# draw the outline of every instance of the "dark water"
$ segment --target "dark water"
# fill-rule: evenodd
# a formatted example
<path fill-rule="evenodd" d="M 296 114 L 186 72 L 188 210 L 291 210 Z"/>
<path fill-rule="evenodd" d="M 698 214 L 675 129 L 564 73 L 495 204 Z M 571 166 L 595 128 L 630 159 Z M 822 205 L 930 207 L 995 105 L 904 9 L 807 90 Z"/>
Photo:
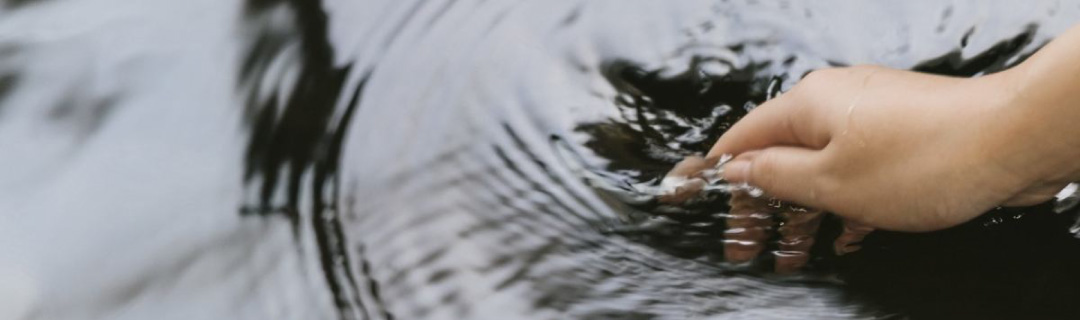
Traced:
<path fill-rule="evenodd" d="M 1015 65 L 1080 18 L 1080 3 L 1052 1 L 730 1 L 564 0 L 560 1 L 278 0 L 221 1 L 7 0 L 0 9 L 0 319 L 1064 319 L 1080 314 L 1080 242 L 1069 232 L 1075 213 L 1054 214 L 1051 205 L 997 210 L 958 228 L 930 234 L 873 233 L 858 253 L 836 258 L 822 239 L 805 274 L 783 277 L 768 273 L 769 256 L 746 268 L 721 262 L 724 201 L 678 210 L 656 206 L 635 187 L 654 182 L 682 157 L 704 151 L 748 110 L 816 68 L 870 63 L 956 76 L 977 76 Z M 839 233 L 836 220 L 827 220 L 820 235 L 823 240 Z"/>

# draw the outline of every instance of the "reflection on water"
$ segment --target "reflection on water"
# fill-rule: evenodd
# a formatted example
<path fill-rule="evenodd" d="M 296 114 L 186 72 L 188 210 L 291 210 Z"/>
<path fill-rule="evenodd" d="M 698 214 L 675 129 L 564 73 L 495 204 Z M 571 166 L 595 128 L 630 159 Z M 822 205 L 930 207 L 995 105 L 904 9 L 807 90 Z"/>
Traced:
<path fill-rule="evenodd" d="M 725 199 L 684 208 L 661 207 L 634 189 L 652 184 L 684 156 L 702 152 L 748 110 L 816 68 L 871 63 L 958 76 L 976 76 L 1014 65 L 1077 20 L 1080 6 L 1068 2 L 950 1 L 640 1 L 260 0 L 236 1 L 7 0 L 0 8 L 0 247 L 0 319 L 685 319 L 1010 318 L 1074 314 L 1070 303 L 1080 296 L 1080 243 L 1068 233 L 1071 214 L 1053 214 L 1050 206 L 997 210 L 959 228 L 932 234 L 873 233 L 858 253 L 836 258 L 821 240 L 808 269 L 796 277 L 769 274 L 770 256 L 745 269 L 722 263 Z M 840 232 L 837 220 L 825 220 L 819 237 L 833 237 Z"/>

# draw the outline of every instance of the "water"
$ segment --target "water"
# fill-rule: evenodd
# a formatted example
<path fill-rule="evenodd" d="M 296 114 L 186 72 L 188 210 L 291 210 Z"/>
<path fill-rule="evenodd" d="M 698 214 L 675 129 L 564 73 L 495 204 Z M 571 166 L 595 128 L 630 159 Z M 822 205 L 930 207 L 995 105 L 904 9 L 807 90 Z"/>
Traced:
<path fill-rule="evenodd" d="M 804 275 L 779 277 L 760 267 L 736 268 L 721 263 L 724 199 L 685 208 L 664 208 L 633 192 L 633 186 L 654 184 L 681 157 L 702 152 L 741 115 L 814 68 L 869 63 L 968 77 L 1012 66 L 1078 20 L 1080 4 L 1061 1 L 729 1 L 567 0 L 563 1 L 277 0 L 222 1 L 6 0 L 0 12 L 0 319 L 829 319 L 1066 317 L 1078 312 L 1073 304 L 1080 295 L 1080 243 L 1069 232 L 1071 213 L 1053 214 L 1052 206 L 998 210 L 959 228 L 932 234 L 872 233 L 857 253 L 835 258 L 823 240 Z M 819 235 L 823 239 L 839 234 L 838 222 L 827 218 Z"/>

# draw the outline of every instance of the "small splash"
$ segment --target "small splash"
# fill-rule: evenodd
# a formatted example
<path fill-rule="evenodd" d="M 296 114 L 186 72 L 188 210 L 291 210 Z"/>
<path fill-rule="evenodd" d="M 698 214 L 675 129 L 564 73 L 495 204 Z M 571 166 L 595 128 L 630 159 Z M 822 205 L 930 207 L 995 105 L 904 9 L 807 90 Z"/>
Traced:
<path fill-rule="evenodd" d="M 1073 209 L 1080 201 L 1080 184 L 1074 183 L 1070 183 L 1055 196 L 1054 209 L 1055 212 L 1060 214 Z"/>
<path fill-rule="evenodd" d="M 699 201 L 703 199 L 713 199 L 709 195 L 720 194 L 731 194 L 737 191 L 744 191 L 753 197 L 760 197 L 764 194 L 763 190 L 745 183 L 732 184 L 723 179 L 723 167 L 735 157 L 730 154 L 723 154 L 715 165 L 699 172 L 695 177 L 691 178 L 684 176 L 668 176 L 663 178 L 658 186 L 647 183 L 638 184 L 635 189 L 642 193 L 658 198 L 664 196 L 673 195 L 681 190 L 700 189 L 701 194 L 694 198 Z M 699 189 L 695 184 L 704 184 Z"/>
<path fill-rule="evenodd" d="M 1074 209 L 1080 202 L 1080 184 L 1076 183 L 1070 183 L 1055 196 L 1054 207 L 1054 212 L 1060 214 Z M 1069 228 L 1069 232 L 1077 238 L 1080 238 L 1080 215 L 1076 215 L 1074 224 Z"/>

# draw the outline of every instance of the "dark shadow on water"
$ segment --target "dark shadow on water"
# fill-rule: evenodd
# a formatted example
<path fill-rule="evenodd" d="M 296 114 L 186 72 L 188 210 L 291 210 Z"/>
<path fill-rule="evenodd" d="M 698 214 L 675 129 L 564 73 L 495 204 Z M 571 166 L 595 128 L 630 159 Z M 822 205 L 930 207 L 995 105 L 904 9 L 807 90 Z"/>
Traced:
<path fill-rule="evenodd" d="M 19 77 L 15 74 L 0 74 L 0 115 L 1 117 L 4 110 L 4 100 L 8 97 L 19 81 Z"/>
<path fill-rule="evenodd" d="M 344 137 L 361 98 L 365 80 L 352 88 L 343 88 L 351 67 L 333 66 L 333 50 L 327 36 L 327 18 L 320 1 L 252 0 L 247 3 L 245 15 L 256 35 L 241 66 L 240 88 L 247 91 L 246 121 L 251 131 L 245 165 L 244 180 L 248 188 L 255 191 L 256 199 L 240 210 L 243 215 L 285 215 L 292 223 L 297 238 L 304 236 L 301 218 L 309 220 L 327 285 L 332 294 L 337 311 L 341 319 L 394 318 L 380 303 L 378 285 L 366 276 L 370 268 L 361 248 L 352 256 L 341 224 L 338 174 Z M 276 81 L 268 69 L 277 59 L 288 59 L 290 64 L 299 64 L 294 86 L 289 88 L 273 87 L 271 92 L 260 92 L 260 81 Z M 297 25 L 293 28 L 285 28 L 263 20 L 264 15 L 272 15 L 278 6 L 285 6 L 294 12 Z M 375 299 L 375 305 L 368 305 L 360 298 L 362 290 Z M 288 46 L 300 46 L 300 57 L 288 56 Z M 310 194 L 311 207 L 302 207 L 304 194 Z M 336 109 L 340 99 L 348 100 L 342 111 Z M 354 260 L 358 261 L 360 276 L 353 269 Z M 280 101 L 279 91 L 291 92 Z M 278 196 L 283 189 L 284 200 Z"/>
<path fill-rule="evenodd" d="M 967 45 L 967 40 L 976 30 L 972 29 L 967 32 L 959 45 L 962 47 L 938 57 L 925 60 L 911 69 L 915 71 L 937 74 L 964 77 L 969 77 L 1001 71 L 1009 68 L 1025 60 L 1028 56 L 1020 54 L 1022 49 L 1031 44 L 1038 29 L 1038 25 L 1029 25 L 1023 32 L 1009 39 L 1001 41 L 985 51 L 965 59 L 962 54 L 961 49 Z"/>
<path fill-rule="evenodd" d="M 1049 203 L 1040 206 L 994 210 L 975 221 L 945 231 L 921 234 L 909 234 L 878 231 L 864 241 L 864 249 L 837 261 L 837 269 L 848 285 L 851 293 L 876 301 L 893 310 L 901 310 L 917 319 L 1068 319 L 1076 314 L 1075 298 L 1080 295 L 1080 241 L 1067 231 L 1077 212 L 1056 214 Z"/>

